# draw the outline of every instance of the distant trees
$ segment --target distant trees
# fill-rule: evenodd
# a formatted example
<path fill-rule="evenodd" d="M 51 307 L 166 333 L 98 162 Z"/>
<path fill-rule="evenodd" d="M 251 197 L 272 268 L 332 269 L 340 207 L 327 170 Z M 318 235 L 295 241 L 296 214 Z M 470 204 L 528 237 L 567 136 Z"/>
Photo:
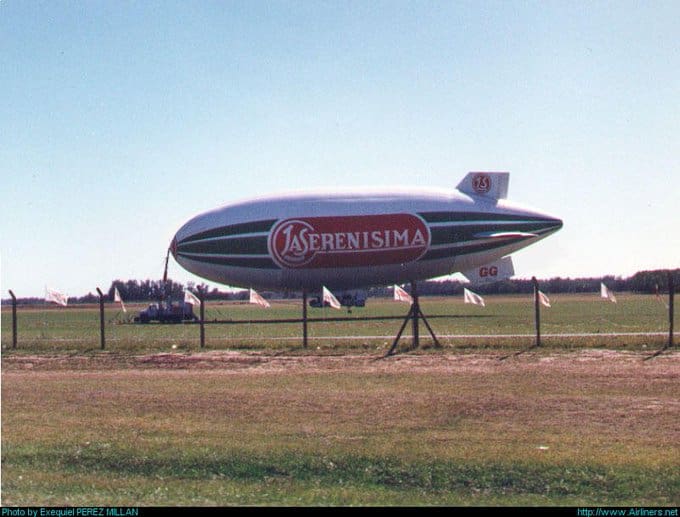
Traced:
<path fill-rule="evenodd" d="M 163 299 L 172 299 L 183 298 L 184 286 L 169 279 L 165 282 L 158 280 L 147 280 L 142 281 L 132 280 L 114 280 L 111 285 L 108 291 L 108 296 L 110 300 L 114 300 L 114 294 L 116 287 L 124 301 L 147 301 Z"/>
<path fill-rule="evenodd" d="M 660 291 L 667 292 L 668 288 L 668 270 L 655 270 L 653 271 L 641 271 L 628 278 L 610 276 L 591 278 L 555 278 L 540 280 L 541 289 L 550 293 L 586 293 L 599 292 L 602 281 L 611 289 L 619 292 L 626 291 L 650 294 Z M 533 285 L 531 279 L 515 279 L 474 286 L 475 291 L 481 294 L 527 294 L 533 292 Z M 418 284 L 418 291 L 420 295 L 444 295 L 449 296 L 462 295 L 463 288 L 469 284 L 453 280 L 444 281 L 426 281 Z M 369 288 L 369 296 L 390 296 L 392 292 L 391 287 Z M 680 269 L 671 270 L 677 291 L 680 287 Z M 410 290 L 408 285 L 405 290 Z"/>
<path fill-rule="evenodd" d="M 638 272 L 627 280 L 627 284 L 628 290 L 643 293 L 655 293 L 658 289 L 662 291 L 667 291 L 668 287 L 668 270 L 653 270 L 651 271 L 644 271 Z M 676 291 L 680 288 L 680 269 L 671 270 Z"/>
<path fill-rule="evenodd" d="M 114 293 L 117 288 L 123 300 L 127 302 L 157 301 L 162 299 L 178 301 L 184 299 L 184 292 L 185 288 L 197 294 L 199 289 L 205 292 L 205 300 L 229 300 L 242 299 L 244 295 L 240 292 L 235 292 L 221 291 L 216 288 L 210 289 L 205 282 L 197 285 L 193 282 L 188 282 L 186 286 L 169 279 L 165 282 L 158 280 L 145 280 L 141 281 L 135 280 L 114 280 L 108 290 L 108 296 L 110 300 L 114 300 Z"/>

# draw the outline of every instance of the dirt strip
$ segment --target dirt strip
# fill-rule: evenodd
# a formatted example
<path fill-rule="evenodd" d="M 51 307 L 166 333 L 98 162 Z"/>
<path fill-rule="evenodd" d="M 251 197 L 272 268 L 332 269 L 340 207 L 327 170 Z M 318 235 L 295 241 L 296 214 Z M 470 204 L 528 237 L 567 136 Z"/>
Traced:
<path fill-rule="evenodd" d="M 651 352 L 632 352 L 597 349 L 556 353 L 552 351 L 531 351 L 515 356 L 507 357 L 507 353 L 497 352 L 456 354 L 448 353 L 413 353 L 397 355 L 387 358 L 377 355 L 288 355 L 259 352 L 227 351 L 179 352 L 138 355 L 110 353 L 99 353 L 72 355 L 42 355 L 2 354 L 2 371 L 25 370 L 56 370 L 169 369 L 213 369 L 237 371 L 251 370 L 261 372 L 286 371 L 353 371 L 360 372 L 401 371 L 460 372 L 471 371 L 486 372 L 502 369 L 509 369 L 538 364 L 566 371 L 588 369 L 601 370 L 611 376 L 613 369 L 641 371 L 663 371 L 668 375 L 680 375 L 680 352 L 674 350 L 666 352 L 650 360 Z"/>

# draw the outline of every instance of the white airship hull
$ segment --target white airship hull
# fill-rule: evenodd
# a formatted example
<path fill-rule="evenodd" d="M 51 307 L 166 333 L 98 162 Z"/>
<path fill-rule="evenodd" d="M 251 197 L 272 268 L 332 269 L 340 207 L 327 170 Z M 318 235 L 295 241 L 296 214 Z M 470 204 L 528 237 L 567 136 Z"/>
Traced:
<path fill-rule="evenodd" d="M 408 191 L 295 194 L 257 199 L 233 204 L 201 214 L 188 222 L 177 232 L 171 246 L 176 261 L 190 272 L 209 280 L 237 287 L 268 289 L 318 290 L 323 285 L 335 290 L 416 281 L 468 270 L 492 262 L 551 234 L 563 225 L 559 219 L 501 200 L 466 194 L 458 191 L 412 190 Z"/>

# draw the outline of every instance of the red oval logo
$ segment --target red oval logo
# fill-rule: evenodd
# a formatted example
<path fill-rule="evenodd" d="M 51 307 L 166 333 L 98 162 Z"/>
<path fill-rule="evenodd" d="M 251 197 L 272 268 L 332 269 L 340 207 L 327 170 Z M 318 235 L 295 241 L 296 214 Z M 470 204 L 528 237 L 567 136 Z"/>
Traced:
<path fill-rule="evenodd" d="M 286 219 L 276 224 L 269 235 L 268 245 L 270 254 L 278 265 L 284 268 L 326 268 L 374 266 L 405 263 L 416 260 L 423 255 L 429 246 L 431 237 L 428 227 L 420 217 L 410 214 L 386 214 L 381 215 L 312 217 Z"/>

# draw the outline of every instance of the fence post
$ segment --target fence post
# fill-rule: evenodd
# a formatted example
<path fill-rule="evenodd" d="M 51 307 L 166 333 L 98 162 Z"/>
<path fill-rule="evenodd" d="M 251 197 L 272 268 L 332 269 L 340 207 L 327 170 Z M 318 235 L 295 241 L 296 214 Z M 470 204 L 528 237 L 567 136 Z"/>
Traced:
<path fill-rule="evenodd" d="M 538 347 L 540 346 L 540 312 L 539 287 L 538 282 L 535 276 L 532 277 L 532 281 L 534 289 L 535 320 L 536 338 L 536 342 L 535 346 Z"/>
<path fill-rule="evenodd" d="M 17 344 L 17 304 L 16 297 L 11 289 L 9 293 L 12 298 L 12 331 L 13 333 L 12 348 L 16 350 Z"/>
<path fill-rule="evenodd" d="M 199 310 L 200 318 L 199 322 L 200 328 L 200 348 L 204 348 L 205 344 L 205 326 L 204 328 L 205 315 L 204 308 L 205 294 L 202 288 L 199 286 L 197 289 L 199 295 L 200 306 Z"/>
<path fill-rule="evenodd" d="M 412 349 L 414 350 L 419 347 L 419 323 L 420 311 L 419 298 L 415 281 L 411 281 L 411 295 L 413 300 L 412 307 Z"/>
<path fill-rule="evenodd" d="M 303 290 L 302 296 L 303 312 L 303 345 L 306 349 L 308 345 L 308 333 L 307 310 L 307 291 Z M 322 303 L 323 305 L 323 300 Z"/>
<path fill-rule="evenodd" d="M 98 286 L 96 289 L 99 295 L 100 322 L 100 339 L 101 349 L 104 350 L 105 348 L 105 328 L 104 305 L 104 295 Z"/>
<path fill-rule="evenodd" d="M 672 347 L 674 339 L 673 335 L 674 331 L 674 294 L 675 289 L 674 284 L 674 279 L 673 272 L 669 271 L 668 274 L 669 300 L 669 330 L 668 347 Z"/>

